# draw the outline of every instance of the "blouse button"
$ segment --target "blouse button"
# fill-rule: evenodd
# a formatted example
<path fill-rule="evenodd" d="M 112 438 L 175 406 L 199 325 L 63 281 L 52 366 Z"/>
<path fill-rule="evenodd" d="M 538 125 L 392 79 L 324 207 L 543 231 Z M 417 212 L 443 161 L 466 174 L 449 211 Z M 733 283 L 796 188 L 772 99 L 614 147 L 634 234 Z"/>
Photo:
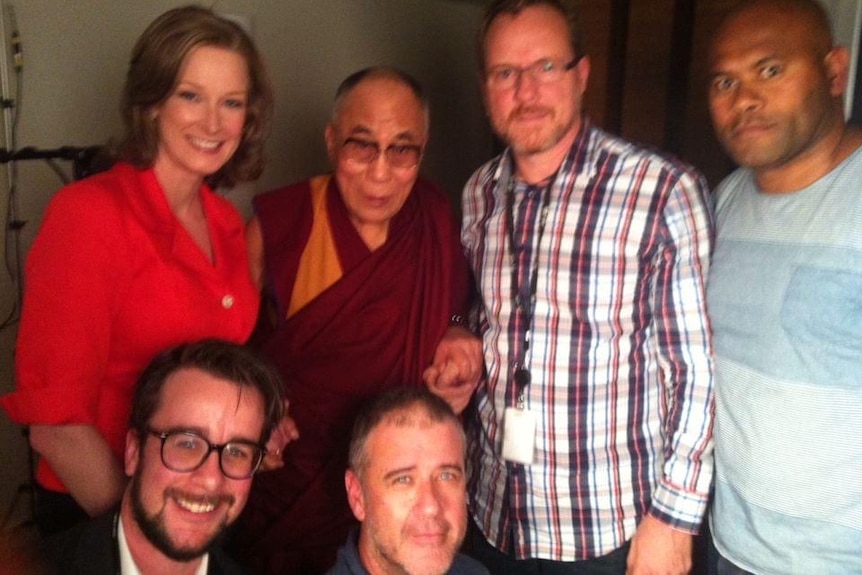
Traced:
<path fill-rule="evenodd" d="M 222 305 L 224 309 L 231 309 L 236 301 L 232 295 L 228 294 L 229 295 L 225 295 L 222 299 Z"/>

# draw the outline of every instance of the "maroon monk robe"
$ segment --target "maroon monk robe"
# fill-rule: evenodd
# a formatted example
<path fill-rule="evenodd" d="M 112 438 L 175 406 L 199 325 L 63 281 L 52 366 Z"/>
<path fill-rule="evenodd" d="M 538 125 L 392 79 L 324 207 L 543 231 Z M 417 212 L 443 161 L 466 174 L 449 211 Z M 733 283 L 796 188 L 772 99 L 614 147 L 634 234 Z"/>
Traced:
<path fill-rule="evenodd" d="M 449 203 L 437 187 L 421 178 L 390 225 L 386 243 L 371 253 L 352 224 L 333 177 L 326 192 L 330 223 L 343 271 L 342 278 L 290 318 L 285 318 L 301 254 L 311 230 L 312 202 L 307 182 L 258 196 L 254 203 L 263 234 L 267 288 L 276 303 L 278 323 L 262 343 L 262 350 L 275 362 L 284 377 L 292 415 L 301 435 L 284 450 L 284 468 L 257 475 L 241 522 L 239 544 L 260 573 L 323 573 L 334 561 L 337 548 L 344 543 L 349 528 L 356 523 L 347 503 L 344 484 L 349 439 L 355 415 L 365 400 L 391 387 L 401 385 L 422 385 L 422 371 L 431 364 L 434 351 L 453 313 L 465 310 L 469 277 Z"/>

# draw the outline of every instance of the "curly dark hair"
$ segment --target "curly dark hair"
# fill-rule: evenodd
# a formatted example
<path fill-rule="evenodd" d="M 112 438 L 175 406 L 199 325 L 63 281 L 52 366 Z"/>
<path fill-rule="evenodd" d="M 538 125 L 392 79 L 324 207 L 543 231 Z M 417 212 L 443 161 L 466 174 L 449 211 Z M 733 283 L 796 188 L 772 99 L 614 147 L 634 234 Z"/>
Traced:
<path fill-rule="evenodd" d="M 257 389 L 262 395 L 265 412 L 264 426 L 260 444 L 265 444 L 283 416 L 283 384 L 276 368 L 247 347 L 217 339 L 206 339 L 198 342 L 179 345 L 165 351 L 152 360 L 142 373 L 137 381 L 132 404 L 129 427 L 141 436 L 147 433 L 151 419 L 160 406 L 162 388 L 171 375 L 182 369 L 197 369 L 242 387 Z"/>

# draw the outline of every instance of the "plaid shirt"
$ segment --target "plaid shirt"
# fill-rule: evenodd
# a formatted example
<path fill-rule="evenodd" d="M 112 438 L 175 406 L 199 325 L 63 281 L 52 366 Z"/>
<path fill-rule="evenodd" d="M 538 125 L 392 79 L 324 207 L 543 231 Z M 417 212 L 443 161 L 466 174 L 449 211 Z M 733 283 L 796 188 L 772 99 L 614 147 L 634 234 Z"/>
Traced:
<path fill-rule="evenodd" d="M 463 203 L 464 223 L 462 237 L 482 301 L 479 313 L 488 378 L 477 392 L 477 408 L 471 431 L 471 498 L 473 516 L 492 544 L 517 558 L 537 558 L 561 561 L 581 560 L 606 554 L 629 541 L 645 512 L 680 530 L 696 532 L 704 515 L 712 474 L 712 349 L 704 292 L 712 239 L 712 218 L 706 185 L 701 175 L 684 165 L 639 148 L 592 127 L 587 120 L 550 186 L 550 201 L 540 245 L 535 245 L 541 220 L 542 191 L 514 182 L 509 151 L 481 167 L 466 184 Z M 524 356 L 524 320 L 513 304 L 512 256 L 506 224 L 506 193 L 511 185 L 514 195 L 513 221 L 519 286 L 529 286 L 532 266 L 539 265 L 527 366 L 533 380 L 525 391 L 526 408 L 538 415 L 534 464 L 526 466 L 501 460 L 504 409 L 515 405 L 517 393 L 512 367 Z"/>

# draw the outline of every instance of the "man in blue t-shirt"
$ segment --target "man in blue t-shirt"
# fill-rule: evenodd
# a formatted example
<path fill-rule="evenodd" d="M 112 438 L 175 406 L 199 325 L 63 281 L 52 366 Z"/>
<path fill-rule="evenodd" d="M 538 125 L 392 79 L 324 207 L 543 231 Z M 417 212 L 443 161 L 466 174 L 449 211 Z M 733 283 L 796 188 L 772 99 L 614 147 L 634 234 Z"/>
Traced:
<path fill-rule="evenodd" d="M 862 133 L 845 125 L 841 100 L 848 79 L 849 55 L 845 48 L 833 46 L 828 17 L 815 0 L 754 0 L 732 10 L 720 27 L 711 46 L 710 108 L 717 135 L 728 152 L 742 167 L 723 181 L 716 193 L 717 236 L 708 286 L 708 302 L 713 323 L 716 360 L 716 492 L 712 523 L 721 574 L 862 573 L 862 443 L 858 438 L 862 416 L 862 280 Z"/>

